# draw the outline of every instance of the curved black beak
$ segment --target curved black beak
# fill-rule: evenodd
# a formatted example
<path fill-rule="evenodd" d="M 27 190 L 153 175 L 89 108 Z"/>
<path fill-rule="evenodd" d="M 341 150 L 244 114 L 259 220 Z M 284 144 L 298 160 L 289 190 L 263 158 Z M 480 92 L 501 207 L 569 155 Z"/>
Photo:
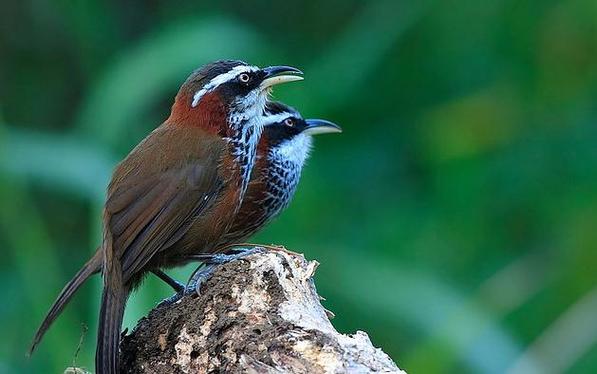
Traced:
<path fill-rule="evenodd" d="M 298 74 L 303 75 L 302 71 L 296 68 L 288 66 L 270 66 L 262 69 L 265 75 L 260 85 L 260 89 L 265 89 L 273 86 L 278 84 L 295 81 L 303 80 L 302 76 L 296 75 Z"/>
<path fill-rule="evenodd" d="M 309 135 L 314 135 L 328 133 L 341 133 L 342 129 L 337 125 L 332 122 L 326 120 L 320 119 L 307 119 L 305 121 L 307 125 L 302 132 Z"/>

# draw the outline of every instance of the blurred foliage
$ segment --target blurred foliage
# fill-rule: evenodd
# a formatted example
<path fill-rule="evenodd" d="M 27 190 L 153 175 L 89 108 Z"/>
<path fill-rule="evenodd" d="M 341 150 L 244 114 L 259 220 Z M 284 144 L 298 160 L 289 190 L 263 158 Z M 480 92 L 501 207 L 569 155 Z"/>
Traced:
<path fill-rule="evenodd" d="M 305 82 L 277 90 L 276 97 L 296 106 L 307 116 L 328 118 L 342 125 L 343 135 L 320 137 L 293 204 L 283 216 L 253 240 L 283 244 L 321 262 L 316 281 L 327 307 L 336 313 L 334 324 L 345 333 L 363 329 L 404 368 L 413 373 L 475 372 L 559 372 L 592 373 L 597 371 L 597 6 L 595 0 L 462 2 L 456 1 L 304 1 L 203 4 L 194 1 L 160 2 L 57 1 L 4 1 L 0 6 L 0 244 L 4 258 L 0 263 L 2 338 L 0 342 L 0 372 L 60 372 L 73 363 L 92 368 L 100 282 L 94 278 L 68 308 L 31 359 L 24 358 L 28 343 L 51 301 L 98 244 L 104 191 L 113 165 L 166 116 L 176 90 L 192 69 L 215 58 L 240 58 L 259 65 L 286 63 L 305 69 Z M 129 303 L 126 325 L 130 326 L 170 291 L 151 277 Z M 75 357 L 83 323 L 89 326 L 79 355 Z M 173 270 L 172 274 L 184 280 L 190 268 Z"/>

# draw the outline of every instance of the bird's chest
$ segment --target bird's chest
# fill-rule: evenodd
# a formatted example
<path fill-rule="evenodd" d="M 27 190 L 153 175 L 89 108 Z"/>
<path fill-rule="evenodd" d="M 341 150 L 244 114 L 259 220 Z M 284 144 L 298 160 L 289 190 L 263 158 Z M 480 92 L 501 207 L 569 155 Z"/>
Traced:
<path fill-rule="evenodd" d="M 300 177 L 300 167 L 294 163 L 289 161 L 275 161 L 270 163 L 266 179 L 266 190 L 265 197 L 263 201 L 263 205 L 268 212 L 267 216 L 272 217 L 280 213 L 283 209 L 287 207 L 295 193 Z"/>

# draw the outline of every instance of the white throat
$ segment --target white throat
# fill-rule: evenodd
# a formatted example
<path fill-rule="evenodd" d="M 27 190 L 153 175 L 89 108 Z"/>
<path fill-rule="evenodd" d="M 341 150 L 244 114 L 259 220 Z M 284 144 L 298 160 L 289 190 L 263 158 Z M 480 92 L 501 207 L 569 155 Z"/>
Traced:
<path fill-rule="evenodd" d="M 283 142 L 278 146 L 273 148 L 270 152 L 270 156 L 275 160 L 286 160 L 297 164 L 301 169 L 309 156 L 312 145 L 312 136 L 300 133 L 291 139 Z"/>

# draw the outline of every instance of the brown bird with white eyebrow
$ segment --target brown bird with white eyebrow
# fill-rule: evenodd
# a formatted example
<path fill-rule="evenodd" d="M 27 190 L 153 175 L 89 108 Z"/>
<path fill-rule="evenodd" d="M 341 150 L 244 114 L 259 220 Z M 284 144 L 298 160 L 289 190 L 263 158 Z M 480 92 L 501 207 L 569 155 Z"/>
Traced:
<path fill-rule="evenodd" d="M 250 181 L 241 206 L 231 226 L 218 245 L 222 249 L 252 236 L 283 211 L 289 204 L 298 185 L 302 169 L 311 149 L 311 135 L 327 133 L 342 132 L 338 126 L 328 121 L 317 119 L 304 120 L 298 111 L 282 103 L 268 101 L 263 117 L 264 129 L 257 149 L 257 153 Z M 30 350 L 32 352 L 48 329 L 83 283 L 92 275 L 100 272 L 102 264 L 102 253 L 99 248 L 93 257 L 64 288 L 54 303 L 37 331 Z M 158 269 L 152 269 L 153 272 L 179 292 L 183 290 L 183 286 Z M 198 256 L 205 260 L 210 261 L 204 256 Z"/>
<path fill-rule="evenodd" d="M 94 271 L 93 267 L 103 258 L 102 270 L 104 283 L 99 321 L 96 361 L 96 373 L 119 373 L 118 351 L 122 321 L 127 297 L 149 271 L 181 265 L 189 261 L 195 255 L 213 252 L 232 223 L 243 199 L 254 163 L 257 145 L 263 127 L 262 116 L 269 91 L 273 85 L 301 79 L 297 69 L 285 66 L 277 66 L 260 69 L 239 61 L 219 61 L 203 67 L 192 74 L 180 88 L 168 119 L 151 133 L 117 166 L 109 186 L 103 217 L 103 236 L 101 249 L 69 284 L 73 292 Z M 73 295 L 63 292 L 60 297 L 67 301 Z M 59 313 L 64 305 L 53 311 Z"/>
<path fill-rule="evenodd" d="M 311 136 L 316 134 L 340 132 L 341 130 L 338 126 L 328 121 L 317 119 L 303 119 L 298 111 L 279 102 L 268 101 L 263 117 L 264 130 L 258 145 L 255 163 L 242 204 L 231 226 L 219 243 L 218 248 L 222 249 L 252 236 L 283 211 L 289 204 L 296 190 L 304 163 L 308 157 L 311 146 Z M 93 257 L 73 278 L 63 289 L 51 308 L 37 331 L 30 350 L 31 353 L 40 341 L 45 333 L 83 283 L 91 276 L 101 271 L 102 261 L 102 252 L 99 248 Z M 153 272 L 179 292 L 183 290 L 183 286 L 158 269 L 152 269 Z M 209 257 L 200 254 L 198 260 L 209 261 Z"/>

